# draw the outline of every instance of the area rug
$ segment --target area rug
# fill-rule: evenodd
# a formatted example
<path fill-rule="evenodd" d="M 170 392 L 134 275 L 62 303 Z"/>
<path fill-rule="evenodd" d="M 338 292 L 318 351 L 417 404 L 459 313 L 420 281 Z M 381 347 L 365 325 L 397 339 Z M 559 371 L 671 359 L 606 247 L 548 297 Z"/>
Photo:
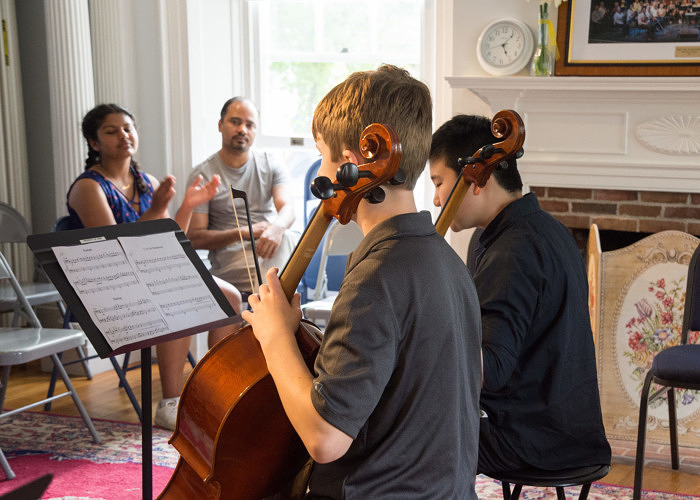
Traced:
<path fill-rule="evenodd" d="M 42 499 L 61 500 L 142 500 L 141 477 L 141 425 L 104 420 L 92 419 L 102 439 L 102 444 L 95 444 L 80 417 L 62 416 L 37 412 L 25 412 L 0 421 L 0 445 L 16 475 L 16 479 L 3 481 L 0 470 L 0 495 L 13 490 L 30 481 L 48 473 L 52 474 L 53 478 Z M 168 482 L 177 462 L 178 454 L 168 443 L 170 432 L 153 428 L 153 492 L 156 497 Z M 616 500 L 633 496 L 630 488 L 594 482 L 588 498 L 592 500 Z M 482 476 L 477 476 L 477 494 L 481 500 L 501 500 L 502 494 L 500 482 Z M 521 495 L 522 500 L 557 499 L 554 489 L 525 487 Z M 647 500 L 696 500 L 700 497 L 659 492 L 645 491 L 643 498 Z M 578 498 L 579 488 L 567 488 L 567 498 Z"/>

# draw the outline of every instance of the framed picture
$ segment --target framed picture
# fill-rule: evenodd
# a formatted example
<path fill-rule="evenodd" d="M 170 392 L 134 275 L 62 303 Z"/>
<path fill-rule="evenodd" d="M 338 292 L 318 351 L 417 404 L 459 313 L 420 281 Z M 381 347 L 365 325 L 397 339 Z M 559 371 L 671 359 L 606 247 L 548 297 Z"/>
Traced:
<path fill-rule="evenodd" d="M 700 76 L 700 0 L 568 0 L 560 5 L 558 14 L 557 41 L 559 56 L 555 65 L 555 75 L 568 76 Z"/>

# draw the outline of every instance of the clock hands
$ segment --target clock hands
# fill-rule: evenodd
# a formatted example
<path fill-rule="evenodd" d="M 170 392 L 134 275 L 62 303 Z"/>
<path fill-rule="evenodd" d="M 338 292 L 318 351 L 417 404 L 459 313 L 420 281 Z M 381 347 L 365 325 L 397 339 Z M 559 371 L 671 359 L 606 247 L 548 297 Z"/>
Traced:
<path fill-rule="evenodd" d="M 507 52 L 506 46 L 511 40 L 514 36 L 516 34 L 512 33 L 511 34 L 511 35 L 501 43 L 499 44 L 495 44 L 488 47 L 490 49 L 492 49 L 499 46 L 503 49 L 504 53 L 507 57 L 508 53 L 508 50 Z"/>

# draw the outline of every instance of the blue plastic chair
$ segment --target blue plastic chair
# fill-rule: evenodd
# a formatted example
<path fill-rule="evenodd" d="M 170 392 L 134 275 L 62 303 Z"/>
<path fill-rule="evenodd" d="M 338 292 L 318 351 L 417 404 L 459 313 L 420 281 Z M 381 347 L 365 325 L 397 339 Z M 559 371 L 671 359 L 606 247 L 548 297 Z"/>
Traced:
<path fill-rule="evenodd" d="M 322 250 L 325 243 L 326 236 L 324 236 L 312 258 L 301 280 L 298 290 L 301 295 L 301 301 L 302 305 L 313 300 L 312 293 L 316 286 L 319 268 L 321 261 Z M 322 160 L 319 158 L 312 163 L 305 173 L 303 206 L 304 210 L 304 227 L 308 226 L 311 219 L 320 202 L 312 193 L 310 187 L 313 180 L 317 175 Z M 326 264 L 326 278 L 327 290 L 332 291 L 338 291 L 343 280 L 347 255 L 329 255 Z"/>

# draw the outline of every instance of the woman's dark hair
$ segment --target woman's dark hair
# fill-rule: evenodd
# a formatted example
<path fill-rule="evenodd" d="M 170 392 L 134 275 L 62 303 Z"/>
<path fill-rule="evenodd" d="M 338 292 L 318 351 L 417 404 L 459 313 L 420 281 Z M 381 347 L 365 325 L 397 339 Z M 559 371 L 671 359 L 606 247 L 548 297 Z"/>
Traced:
<path fill-rule="evenodd" d="M 83 119 L 81 128 L 83 136 L 87 140 L 88 154 L 85 163 L 85 170 L 101 163 L 100 153 L 91 147 L 90 141 L 97 141 L 99 129 L 108 115 L 113 114 L 120 114 L 128 116 L 135 123 L 135 117 L 130 111 L 122 106 L 115 104 L 101 104 L 96 106 L 87 113 Z M 135 184 L 140 194 L 147 192 L 148 188 L 138 164 L 132 157 L 131 164 L 135 172 Z"/>

